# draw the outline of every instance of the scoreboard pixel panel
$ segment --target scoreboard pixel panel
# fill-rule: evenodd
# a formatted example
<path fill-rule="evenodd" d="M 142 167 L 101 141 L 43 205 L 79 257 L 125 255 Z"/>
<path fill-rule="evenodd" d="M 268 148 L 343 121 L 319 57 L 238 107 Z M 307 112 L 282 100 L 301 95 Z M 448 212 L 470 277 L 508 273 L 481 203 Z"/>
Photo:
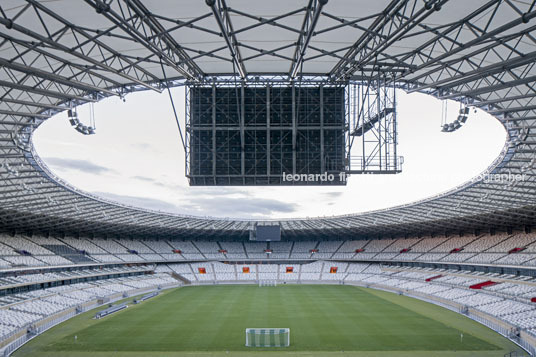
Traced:
<path fill-rule="evenodd" d="M 341 174 L 346 169 L 346 141 L 347 127 L 345 117 L 345 88 L 341 86 L 306 87 L 302 88 L 291 86 L 220 87 L 215 86 L 194 86 L 188 88 L 187 143 L 187 175 L 191 186 L 218 185 L 342 185 L 346 183 Z"/>

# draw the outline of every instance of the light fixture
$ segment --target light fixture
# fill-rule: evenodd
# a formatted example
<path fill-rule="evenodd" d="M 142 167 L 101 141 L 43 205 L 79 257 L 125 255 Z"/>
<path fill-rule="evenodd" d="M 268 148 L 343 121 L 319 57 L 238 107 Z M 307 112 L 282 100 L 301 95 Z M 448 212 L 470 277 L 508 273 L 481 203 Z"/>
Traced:
<path fill-rule="evenodd" d="M 94 116 L 94 112 L 93 107 L 91 102 L 90 115 L 90 120 L 93 125 L 87 126 L 80 122 L 78 115 L 76 110 L 70 109 L 68 111 L 68 115 L 69 121 L 71 126 L 75 128 L 75 130 L 84 135 L 91 135 L 95 134 Z"/>
<path fill-rule="evenodd" d="M 467 121 L 470 109 L 469 107 L 465 106 L 466 107 L 461 107 L 459 111 L 459 114 L 454 122 L 450 123 L 446 123 L 442 125 L 442 132 L 452 132 L 458 130 Z M 446 112 L 444 108 L 444 110 L 444 115 Z"/>
<path fill-rule="evenodd" d="M 517 131 L 517 135 L 513 134 L 513 136 L 509 142 L 508 144 L 510 148 L 513 148 L 523 143 L 528 137 L 529 133 L 529 129 L 528 129 L 524 127 Z"/>

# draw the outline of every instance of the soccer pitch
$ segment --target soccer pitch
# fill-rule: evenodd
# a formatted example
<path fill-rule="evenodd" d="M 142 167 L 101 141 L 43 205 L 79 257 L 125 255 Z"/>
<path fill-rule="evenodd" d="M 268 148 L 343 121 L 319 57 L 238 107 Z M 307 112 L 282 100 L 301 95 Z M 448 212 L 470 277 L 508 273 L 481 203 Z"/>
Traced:
<path fill-rule="evenodd" d="M 244 356 L 259 352 L 264 355 L 339 356 L 498 356 L 520 348 L 498 334 L 475 322 L 456 313 L 425 302 L 386 292 L 344 285 L 282 285 L 275 287 L 261 287 L 250 285 L 202 286 L 180 288 L 164 292 L 159 296 L 99 320 L 92 319 L 95 311 L 82 314 L 48 331 L 31 341 L 16 352 L 14 356 Z M 245 347 L 245 328 L 278 327 L 291 328 L 290 346 L 283 348 Z"/>

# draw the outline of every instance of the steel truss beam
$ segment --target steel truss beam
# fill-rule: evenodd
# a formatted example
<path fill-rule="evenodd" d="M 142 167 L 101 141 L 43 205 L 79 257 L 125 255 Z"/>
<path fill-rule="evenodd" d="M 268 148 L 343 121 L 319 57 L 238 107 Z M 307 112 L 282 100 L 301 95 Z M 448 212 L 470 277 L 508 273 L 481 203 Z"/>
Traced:
<path fill-rule="evenodd" d="M 122 66 L 122 69 L 116 69 L 106 63 L 106 60 L 100 61 L 88 55 L 66 46 L 59 42 L 59 35 L 54 39 L 44 36 L 30 29 L 24 27 L 11 20 L 0 17 L 0 24 L 37 40 L 48 47 L 55 49 L 76 57 L 90 63 L 96 67 L 117 75 L 129 81 L 153 90 L 160 91 L 146 82 L 126 73 L 127 66 Z M 103 53 L 113 53 L 115 58 L 120 59 L 131 67 L 143 72 L 147 76 L 152 76 L 153 80 L 157 79 L 131 61 L 120 55 L 113 49 L 94 38 L 74 24 L 69 22 L 47 8 L 41 3 L 34 0 L 26 0 L 32 5 L 66 26 L 63 30 L 58 32 L 61 36 L 67 31 L 74 31 L 85 37 L 95 45 L 101 48 Z"/>
<path fill-rule="evenodd" d="M 26 65 L 8 61 L 4 59 L 0 58 L 0 66 L 1 66 L 15 70 L 19 72 L 35 76 L 54 82 L 60 83 L 64 85 L 72 87 L 83 90 L 89 93 L 105 93 L 109 95 L 118 95 L 116 92 L 90 84 L 79 82 L 74 79 L 65 77 L 52 73 L 47 72 L 36 68 L 31 67 Z"/>
<path fill-rule="evenodd" d="M 470 20 L 481 15 L 482 12 L 497 4 L 499 0 L 495 0 L 487 3 L 456 24 L 443 31 L 440 35 L 424 44 L 405 57 L 401 58 L 402 61 L 415 60 L 418 55 L 426 59 L 420 64 L 413 69 L 414 73 L 439 63 L 443 66 L 442 61 L 459 53 L 469 48 L 476 48 L 487 41 L 492 40 L 497 36 L 518 26 L 523 25 L 525 20 L 521 16 L 517 19 L 511 21 L 488 32 L 480 30 L 480 33 L 475 33 L 475 39 L 462 43 L 453 40 L 448 37 L 448 33 L 458 33 L 465 26 L 469 27 L 475 32 L 475 27 L 470 25 Z M 441 55 L 435 57 L 423 53 L 424 49 L 431 48 L 430 53 L 434 47 L 432 46 L 441 39 L 446 39 L 452 43 L 451 47 Z M 495 47 L 503 44 L 503 41 L 492 41 L 491 47 Z M 526 15 L 526 19 L 530 19 L 536 16 L 536 10 Z M 411 79 L 417 81 L 430 73 L 425 73 Z M 527 29 L 517 34 L 511 35 L 515 37 L 527 33 Z M 471 56 L 455 60 L 456 62 L 465 60 Z M 480 53 L 486 49 L 479 49 Z"/>
<path fill-rule="evenodd" d="M 85 0 L 111 22 L 109 27 L 99 30 L 88 29 L 68 21 L 46 3 L 35 0 L 20 0 L 24 5 L 10 12 L 17 14 L 10 19 L 2 17 L 0 21 L 8 30 L 0 33 L 2 48 L 15 55 L 0 60 L 0 64 L 7 75 L 0 113 L 0 159 L 20 171 L 18 177 L 4 167 L 0 168 L 0 198 L 5 205 L 17 209 L 9 211 L 2 205 L 1 225 L 10 228 L 76 232 L 80 234 L 139 235 L 198 237 L 201 233 L 209 239 L 233 235 L 246 238 L 250 222 L 242 221 L 167 215 L 135 209 L 86 196 L 47 179 L 43 185 L 44 175 L 36 166 L 29 167 L 29 158 L 13 141 L 12 136 L 21 128 L 39 125 L 43 119 L 70 106 L 116 94 L 122 95 L 141 88 L 161 89 L 162 77 L 151 70 L 162 62 L 166 69 L 178 71 L 178 76 L 169 82 L 175 86 L 182 77 L 190 78 L 190 82 L 205 81 L 207 76 L 202 72 L 189 76 L 181 72 L 195 73 L 194 66 L 201 57 L 229 63 L 234 60 L 220 52 L 245 49 L 257 52 L 234 63 L 243 65 L 246 80 L 253 84 L 252 73 L 246 73 L 247 61 L 266 56 L 289 62 L 291 70 L 323 56 L 338 60 L 339 68 L 333 69 L 331 78 L 308 72 L 315 78 L 302 78 L 302 85 L 329 83 L 332 76 L 367 82 L 381 73 L 382 81 L 413 91 L 423 91 L 442 98 L 457 98 L 503 118 L 512 142 L 492 168 L 494 173 L 526 173 L 527 181 L 506 185 L 482 182 L 472 183 L 448 194 L 399 208 L 345 217 L 281 221 L 285 237 L 300 239 L 312 236 L 321 239 L 340 234 L 360 237 L 456 232 L 532 224 L 534 220 L 536 167 L 529 167 L 536 155 L 536 143 L 533 131 L 536 127 L 535 52 L 530 48 L 536 44 L 533 7 L 521 2 L 490 0 L 453 23 L 428 25 L 422 20 L 442 6 L 452 6 L 450 1 L 392 0 L 384 12 L 350 20 L 321 12 L 320 16 L 337 22 L 327 28 L 302 30 L 285 25 L 287 18 L 304 13 L 310 26 L 315 6 L 303 8 L 269 18 L 263 18 L 230 8 L 223 1 L 218 4 L 224 31 L 205 30 L 198 22 L 215 15 L 202 13 L 184 21 L 152 13 L 145 8 L 143 0 Z M 237 36 L 247 38 L 248 30 L 275 27 L 298 34 L 297 44 L 282 44 L 266 49 L 239 42 Z M 353 46 L 327 51 L 308 42 L 312 37 L 340 29 L 357 30 L 364 33 Z M 211 51 L 177 43 L 174 31 L 187 28 L 217 37 L 220 41 Z M 105 36 L 140 46 L 143 51 L 141 57 L 125 54 L 106 45 Z M 415 48 L 392 50 L 396 42 L 430 33 L 425 42 Z M 264 73 L 258 73 L 261 82 L 276 86 L 287 80 L 289 72 L 273 74 L 273 80 L 263 79 Z M 239 29 L 231 28 L 229 13 L 256 22 Z M 236 85 L 235 73 L 212 74 L 229 76 L 218 85 Z M 513 11 L 515 15 L 498 25 L 496 20 L 501 11 Z M 21 15 L 34 18 L 36 25 L 28 28 L 22 26 Z M 307 43 L 304 49 L 319 52 L 307 58 L 299 48 Z M 294 57 L 283 52 L 294 46 Z M 528 130 L 527 136 L 519 139 L 519 131 Z M 180 57 L 187 53 L 196 53 L 195 58 Z M 74 38 L 75 45 L 66 38 Z"/>
<path fill-rule="evenodd" d="M 188 79 L 193 80 L 198 80 L 202 79 L 204 75 L 201 70 L 191 59 L 175 40 L 165 29 L 156 18 L 152 17 L 150 13 L 140 0 L 116 0 L 121 13 L 117 13 L 110 4 L 114 2 L 107 3 L 100 0 L 84 0 L 90 5 L 109 20 L 128 34 L 137 42 L 143 45 L 159 59 Z M 124 2 L 127 9 L 123 9 L 121 5 Z"/>
<path fill-rule="evenodd" d="M 230 52 L 232 60 L 240 77 L 245 80 L 247 73 L 246 68 L 245 68 L 237 39 L 235 35 L 228 8 L 226 4 L 225 0 L 205 0 L 206 4 L 211 8 L 214 17 L 221 32 L 221 35 L 224 39 Z"/>
<path fill-rule="evenodd" d="M 4 115 L 13 116 L 26 117 L 31 118 L 35 118 L 48 119 L 50 115 L 39 114 L 35 113 L 21 112 L 5 110 L 0 109 L 0 114 Z"/>
<path fill-rule="evenodd" d="M 20 54 L 17 58 L 29 53 L 35 53 L 44 58 L 45 58 L 47 63 L 53 62 L 51 60 L 61 63 L 62 67 L 66 69 L 67 72 L 72 73 L 76 73 L 74 77 L 85 75 L 91 76 L 93 83 L 99 82 L 101 88 L 117 87 L 121 87 L 120 83 L 111 79 L 109 76 L 105 76 L 93 70 L 88 66 L 77 64 L 66 60 L 62 57 L 42 49 L 32 42 L 23 41 L 7 35 L 0 32 L 0 36 L 11 43 L 14 48 L 23 47 L 24 51 L 19 50 Z M 96 78 L 100 81 L 95 81 Z"/>
<path fill-rule="evenodd" d="M 57 98 L 63 100 L 77 100 L 83 102 L 97 102 L 97 100 L 92 98 L 75 95 L 67 93 L 62 93 L 44 89 L 29 86 L 2 80 L 0 80 L 0 86 L 17 90 L 24 92 L 34 93 L 49 97 Z"/>
<path fill-rule="evenodd" d="M 67 108 L 58 105 L 48 104 L 49 103 L 36 102 L 14 99 L 3 97 L 2 101 L 6 103 L 15 104 L 30 107 L 34 107 L 46 109 L 51 109 L 61 111 L 66 109 Z"/>
<path fill-rule="evenodd" d="M 292 79 L 296 78 L 298 72 L 301 72 L 303 61 L 311 39 L 312 38 L 323 8 L 328 2 L 328 0 L 309 0 L 309 3 L 306 9 L 306 14 L 301 27 L 300 34 L 295 46 L 296 47 L 289 72 L 289 77 Z"/>
<path fill-rule="evenodd" d="M 497 74 L 519 67 L 529 64 L 533 64 L 536 59 L 536 51 L 498 63 L 492 64 L 487 66 L 481 67 L 469 72 L 459 74 L 455 76 L 436 81 L 432 83 L 419 86 L 407 91 L 410 93 L 423 90 L 432 87 L 439 88 L 443 91 L 447 91 L 451 88 L 475 81 L 485 77 Z"/>
<path fill-rule="evenodd" d="M 458 92 L 441 95 L 438 96 L 439 99 L 449 99 L 463 97 L 469 98 L 473 98 L 482 94 L 498 91 L 503 89 L 515 87 L 526 84 L 530 84 L 536 81 L 536 75 L 534 76 L 526 77 L 521 79 L 505 82 L 491 86 L 486 87 L 482 87 L 462 92 Z"/>
<path fill-rule="evenodd" d="M 411 1 L 407 1 L 393 0 L 386 8 L 381 15 L 377 17 L 367 31 L 353 44 L 351 48 L 335 66 L 330 73 L 331 77 L 337 79 L 349 77 L 366 64 L 378 59 L 378 56 L 386 49 L 429 16 L 438 8 L 449 0 L 432 0 L 422 5 L 420 1 L 415 0 Z M 432 6 L 435 2 L 436 8 Z"/>

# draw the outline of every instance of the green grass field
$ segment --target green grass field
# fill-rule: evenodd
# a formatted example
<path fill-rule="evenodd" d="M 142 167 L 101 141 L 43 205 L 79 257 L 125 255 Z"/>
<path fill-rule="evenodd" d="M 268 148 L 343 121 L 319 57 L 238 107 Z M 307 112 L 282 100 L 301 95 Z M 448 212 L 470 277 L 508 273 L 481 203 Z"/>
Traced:
<path fill-rule="evenodd" d="M 92 320 L 95 311 L 82 314 L 48 331 L 31 341 L 13 355 L 18 356 L 205 356 L 245 356 L 262 351 L 264 355 L 337 356 L 501 356 L 508 352 L 519 349 L 515 344 L 483 326 L 454 312 L 421 301 L 390 293 L 357 287 L 336 285 L 282 285 L 275 287 L 260 287 L 249 285 L 230 286 L 205 286 L 180 288 L 164 292 L 159 296 L 99 320 Z M 249 327 L 289 327 L 291 332 L 291 346 L 286 348 L 257 348 L 245 347 L 245 329 Z"/>

